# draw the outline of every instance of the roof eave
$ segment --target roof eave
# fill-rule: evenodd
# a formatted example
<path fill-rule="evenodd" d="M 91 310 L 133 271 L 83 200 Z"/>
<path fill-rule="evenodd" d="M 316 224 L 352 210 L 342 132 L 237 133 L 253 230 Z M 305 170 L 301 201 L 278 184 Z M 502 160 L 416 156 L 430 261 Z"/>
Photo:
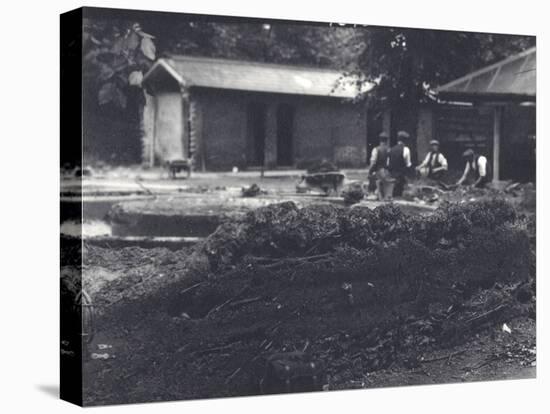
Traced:
<path fill-rule="evenodd" d="M 317 93 L 299 92 L 286 92 L 275 90 L 272 91 L 268 90 L 244 89 L 245 88 L 231 88 L 190 84 L 187 86 L 191 89 L 216 90 L 221 90 L 246 93 L 269 94 L 282 95 L 312 97 L 317 97 L 338 99 L 347 100 L 353 100 L 357 98 L 358 94 L 343 94 L 335 93 L 323 94 Z"/>
<path fill-rule="evenodd" d="M 440 91 L 437 98 L 441 101 L 462 101 L 475 103 L 482 102 L 536 102 L 536 94 L 525 94 L 505 93 L 483 92 L 475 93 L 471 92 L 449 91 Z"/>

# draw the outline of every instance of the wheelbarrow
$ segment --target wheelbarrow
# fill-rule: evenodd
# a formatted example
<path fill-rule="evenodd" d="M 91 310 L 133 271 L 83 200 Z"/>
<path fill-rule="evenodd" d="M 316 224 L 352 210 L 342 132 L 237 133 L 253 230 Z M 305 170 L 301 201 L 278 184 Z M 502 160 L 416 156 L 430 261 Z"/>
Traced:
<path fill-rule="evenodd" d="M 338 171 L 333 171 L 329 172 L 323 172 L 309 173 L 302 175 L 301 180 L 296 187 L 298 193 L 303 193 L 312 189 L 321 191 L 326 195 L 335 194 L 333 195 L 338 195 L 342 189 L 345 178 L 344 174 Z"/>
<path fill-rule="evenodd" d="M 189 178 L 191 174 L 191 160 L 187 159 L 173 159 L 166 162 L 166 167 L 169 172 L 170 178 L 175 179 L 180 171 L 185 171 L 187 174 L 187 178 Z"/>

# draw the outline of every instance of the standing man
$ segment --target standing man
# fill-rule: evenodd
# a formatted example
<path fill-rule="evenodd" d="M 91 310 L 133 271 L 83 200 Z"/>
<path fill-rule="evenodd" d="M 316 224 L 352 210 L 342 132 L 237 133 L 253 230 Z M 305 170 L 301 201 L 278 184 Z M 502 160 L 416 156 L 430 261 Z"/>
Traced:
<path fill-rule="evenodd" d="M 376 181 L 376 190 L 378 199 L 381 200 L 391 199 L 392 193 L 388 189 L 388 180 L 390 179 L 388 170 L 389 152 L 390 154 L 389 141 L 389 135 L 382 131 L 379 135 L 379 145 L 372 150 L 368 173 L 369 177 L 374 176 Z"/>
<path fill-rule="evenodd" d="M 389 156 L 389 168 L 391 175 L 395 180 L 395 186 L 393 190 L 393 196 L 400 197 L 404 190 L 406 183 L 406 175 L 412 165 L 411 161 L 410 148 L 404 143 L 409 141 L 410 135 L 405 131 L 401 130 L 397 134 L 398 143 L 391 148 Z"/>
<path fill-rule="evenodd" d="M 446 159 L 443 154 L 439 150 L 439 141 L 435 140 L 431 140 L 430 143 L 431 149 L 426 156 L 422 163 L 415 168 L 424 176 L 433 180 L 440 181 L 444 176 L 448 170 L 448 164 Z"/>
<path fill-rule="evenodd" d="M 469 178 L 470 174 L 473 179 L 473 186 L 477 188 L 483 188 L 488 183 L 492 181 L 490 167 L 486 157 L 475 153 L 472 149 L 468 149 L 463 153 L 463 157 L 466 161 L 464 172 L 462 176 L 456 184 L 461 185 Z"/>

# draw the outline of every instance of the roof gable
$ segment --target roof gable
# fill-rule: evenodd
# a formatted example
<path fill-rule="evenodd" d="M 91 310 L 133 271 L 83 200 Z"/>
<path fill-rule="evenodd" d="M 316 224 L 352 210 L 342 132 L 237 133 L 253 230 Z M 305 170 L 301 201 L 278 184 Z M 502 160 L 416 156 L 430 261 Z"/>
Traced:
<path fill-rule="evenodd" d="M 156 74 L 160 71 L 167 73 L 181 85 L 247 91 L 304 95 L 327 96 L 342 98 L 353 98 L 358 95 L 357 78 L 346 76 L 340 71 L 324 69 L 252 62 L 234 60 L 179 56 L 168 58 L 159 59 L 144 77 L 144 83 L 154 83 Z M 370 89 L 372 85 L 366 84 L 362 92 Z"/>

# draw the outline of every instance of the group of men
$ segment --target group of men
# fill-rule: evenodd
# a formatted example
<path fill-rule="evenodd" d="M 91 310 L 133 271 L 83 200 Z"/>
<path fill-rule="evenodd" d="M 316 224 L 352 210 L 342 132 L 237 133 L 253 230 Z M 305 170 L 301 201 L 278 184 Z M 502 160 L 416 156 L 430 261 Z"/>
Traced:
<path fill-rule="evenodd" d="M 412 169 L 411 153 L 407 144 L 410 136 L 406 131 L 398 131 L 397 136 L 397 144 L 391 147 L 388 133 L 382 132 L 379 136 L 379 145 L 372 150 L 369 168 L 369 176 L 375 179 L 377 197 L 381 200 L 390 200 L 394 197 L 398 197 L 402 195 L 406 185 L 407 177 Z M 462 153 L 465 161 L 464 172 L 456 184 L 461 185 L 469 183 L 476 187 L 484 187 L 490 180 L 490 166 L 485 156 L 477 154 L 471 148 Z M 440 184 L 448 171 L 448 163 L 445 157 L 440 151 L 439 141 L 433 139 L 430 143 L 430 150 L 422 162 L 415 169 L 424 177 L 434 180 Z"/>

